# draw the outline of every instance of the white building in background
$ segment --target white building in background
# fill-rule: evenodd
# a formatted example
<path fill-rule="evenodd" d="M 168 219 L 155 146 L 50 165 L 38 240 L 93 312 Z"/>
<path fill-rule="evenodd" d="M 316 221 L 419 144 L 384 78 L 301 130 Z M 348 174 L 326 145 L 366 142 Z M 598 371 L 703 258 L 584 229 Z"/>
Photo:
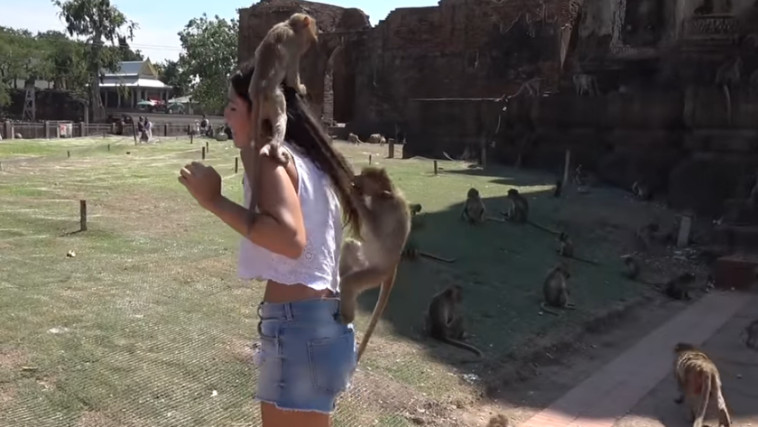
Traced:
<path fill-rule="evenodd" d="M 158 73 L 148 59 L 141 61 L 124 61 L 120 62 L 118 70 L 114 72 L 107 70 L 103 70 L 100 85 L 101 98 L 106 109 L 135 109 L 139 101 L 160 101 L 164 103 L 168 100 L 172 88 L 158 79 Z"/>

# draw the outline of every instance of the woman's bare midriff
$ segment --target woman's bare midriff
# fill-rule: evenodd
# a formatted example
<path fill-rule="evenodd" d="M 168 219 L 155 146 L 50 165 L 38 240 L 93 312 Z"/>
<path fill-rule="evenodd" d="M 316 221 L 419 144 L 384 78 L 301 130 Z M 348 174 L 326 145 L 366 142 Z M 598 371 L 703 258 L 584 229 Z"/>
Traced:
<path fill-rule="evenodd" d="M 277 303 L 293 302 L 311 299 L 318 299 L 333 298 L 337 295 L 329 289 L 320 290 L 316 290 L 302 284 L 288 285 L 268 280 L 266 286 L 263 299 L 264 302 Z"/>

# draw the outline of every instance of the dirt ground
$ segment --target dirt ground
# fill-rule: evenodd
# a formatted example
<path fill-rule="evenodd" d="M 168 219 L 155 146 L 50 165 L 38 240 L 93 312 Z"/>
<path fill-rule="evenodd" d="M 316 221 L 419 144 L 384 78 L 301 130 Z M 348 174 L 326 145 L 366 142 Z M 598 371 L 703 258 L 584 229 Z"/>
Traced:
<path fill-rule="evenodd" d="M 648 304 L 630 311 L 615 327 L 605 332 L 587 335 L 573 350 L 556 358 L 556 363 L 537 368 L 536 374 L 525 381 L 504 385 L 503 389 L 492 397 L 466 409 L 460 419 L 461 425 L 470 426 L 484 426 L 494 414 L 505 414 L 514 427 L 533 416 L 636 343 L 640 339 L 680 312 L 686 303 L 650 300 Z M 743 427 L 758 426 L 758 353 L 745 347 L 740 336 L 746 325 L 758 318 L 758 305 L 748 304 L 701 346 L 717 363 L 721 373 L 724 394 L 732 416 L 733 425 Z M 676 405 L 673 400 L 676 396 L 676 386 L 673 375 L 665 378 L 624 416 L 617 420 L 614 427 L 689 427 L 684 406 Z M 705 423 L 716 421 L 710 413 Z M 758 301 L 754 293 L 745 295 Z"/>

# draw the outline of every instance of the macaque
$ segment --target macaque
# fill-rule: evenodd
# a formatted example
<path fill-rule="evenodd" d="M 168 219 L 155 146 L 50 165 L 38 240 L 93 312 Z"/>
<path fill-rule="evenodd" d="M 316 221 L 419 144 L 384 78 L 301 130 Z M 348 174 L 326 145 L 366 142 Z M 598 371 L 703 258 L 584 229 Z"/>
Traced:
<path fill-rule="evenodd" d="M 411 216 L 407 201 L 400 190 L 395 187 L 385 170 L 374 167 L 366 167 L 354 178 L 352 195 L 354 199 L 362 221 L 360 232 L 361 240 L 347 239 L 343 245 L 339 268 L 341 277 L 340 286 L 340 315 L 343 323 L 348 324 L 352 322 L 355 316 L 356 300 L 360 293 L 381 285 L 379 296 L 370 320 L 368 328 L 359 346 L 357 361 L 361 358 L 380 316 L 386 307 L 391 290 L 394 285 L 398 265 L 411 229 Z"/>
<path fill-rule="evenodd" d="M 426 319 L 426 331 L 431 337 L 454 346 L 470 351 L 480 357 L 482 356 L 482 352 L 474 346 L 460 341 L 464 335 L 463 317 L 459 311 L 459 306 L 462 301 L 462 289 L 459 285 L 454 285 L 440 292 L 433 297 L 428 308 Z"/>
<path fill-rule="evenodd" d="M 464 204 L 463 210 L 461 211 L 460 218 L 466 220 L 470 223 L 475 224 L 482 223 L 486 217 L 486 209 L 478 191 L 476 188 L 470 188 L 467 194 L 467 198 Z"/>
<path fill-rule="evenodd" d="M 717 405 L 720 426 L 731 427 L 731 419 L 722 392 L 722 386 L 718 369 L 713 361 L 702 351 L 687 343 L 677 343 L 674 349 L 676 356 L 674 366 L 674 372 L 680 394 L 675 400 L 678 405 L 686 401 L 693 423 L 693 427 L 702 427 L 709 403 Z"/>
<path fill-rule="evenodd" d="M 527 199 L 522 196 L 517 190 L 512 188 L 508 190 L 507 196 L 511 203 L 511 208 L 506 214 L 507 218 L 511 221 L 519 223 L 527 222 L 528 217 L 529 205 Z"/>
<path fill-rule="evenodd" d="M 348 138 L 348 142 L 355 144 L 359 144 L 362 143 L 362 142 L 357 135 L 353 133 L 349 133 Z"/>
<path fill-rule="evenodd" d="M 692 283 L 694 282 L 696 278 L 694 274 L 687 272 L 675 277 L 667 281 L 662 287 L 658 287 L 664 294 L 673 299 L 680 300 L 690 300 L 689 290 Z"/>
<path fill-rule="evenodd" d="M 284 140 L 287 121 L 285 96 L 280 86 L 283 81 L 302 95 L 306 95 L 306 88 L 300 81 L 299 68 L 300 58 L 318 39 L 318 32 L 315 19 L 303 13 L 295 13 L 285 21 L 275 24 L 268 32 L 255 51 L 255 67 L 249 88 L 249 94 L 252 101 L 251 120 L 255 124 L 256 134 L 253 139 L 259 142 L 270 137 L 267 142 L 253 158 L 253 169 L 257 169 L 258 156 L 272 156 L 280 163 L 286 165 L 290 160 L 290 155 L 281 145 Z M 250 183 L 253 197 L 251 205 L 254 209 L 257 205 L 257 184 L 256 173 L 250 172 Z M 264 126 L 264 122 L 268 122 L 268 126 Z"/>
<path fill-rule="evenodd" d="M 540 305 L 543 311 L 551 314 L 558 315 L 558 313 L 548 308 L 547 306 L 565 309 L 573 309 L 574 305 L 569 302 L 569 293 L 567 281 L 570 276 L 567 265 L 563 262 L 559 262 L 556 266 L 551 269 L 548 274 L 543 283 L 543 294 L 544 300 Z"/>

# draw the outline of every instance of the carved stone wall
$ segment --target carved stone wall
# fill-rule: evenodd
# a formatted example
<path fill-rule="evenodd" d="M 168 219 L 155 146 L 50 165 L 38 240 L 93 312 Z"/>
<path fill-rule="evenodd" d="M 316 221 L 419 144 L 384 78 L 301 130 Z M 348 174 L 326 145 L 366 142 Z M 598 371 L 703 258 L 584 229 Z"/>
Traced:
<path fill-rule="evenodd" d="M 362 11 L 296 0 L 266 0 L 240 12 L 240 61 L 252 56 L 253 49 L 271 25 L 302 9 L 316 17 L 322 32 L 318 46 L 307 54 L 302 66 L 303 79 L 319 112 L 326 102 L 325 118 L 348 123 L 348 129 L 365 139 L 373 132 L 394 135 L 395 125 L 407 131 L 406 155 L 460 155 L 469 147 L 480 147 L 483 140 L 489 144 L 489 159 L 550 169 L 560 173 L 565 149 L 572 148 L 572 159 L 598 172 L 606 181 L 626 188 L 641 177 L 668 194 L 668 201 L 676 207 L 691 208 L 715 215 L 726 199 L 739 196 L 745 173 L 758 167 L 758 78 L 758 58 L 738 33 L 739 22 L 734 14 L 752 4 L 753 0 L 731 0 L 732 12 L 726 11 L 727 0 L 714 0 L 715 10 L 705 14 L 698 0 L 584 0 L 576 30 L 570 32 L 573 16 L 567 0 L 511 0 L 505 1 L 443 0 L 435 7 L 396 9 L 372 29 Z M 537 95 L 527 93 L 503 103 L 494 99 L 514 93 L 532 78 L 538 77 Z M 743 60 L 739 79 L 731 79 L 727 63 L 739 55 Z M 559 46 L 568 46 L 568 55 L 561 68 Z M 593 85 L 597 93 L 577 94 Z"/>
<path fill-rule="evenodd" d="M 559 73 L 557 62 L 557 29 L 564 18 L 566 3 L 556 0 L 513 0 L 505 2 L 484 2 L 468 0 L 443 1 L 436 7 L 397 9 L 372 29 L 365 14 L 357 9 L 347 9 L 311 2 L 288 0 L 267 0 L 240 11 L 239 60 L 243 61 L 252 57 L 254 49 L 271 26 L 296 11 L 310 12 L 317 20 L 321 31 L 319 46 L 306 54 L 301 67 L 303 79 L 309 90 L 314 106 L 320 113 L 327 89 L 335 92 L 327 98 L 334 100 L 332 110 L 337 121 L 350 122 L 351 128 L 362 137 L 377 131 L 387 132 L 397 124 L 404 125 L 408 99 L 439 97 L 498 97 L 506 93 L 515 92 L 523 81 L 534 76 L 541 76 L 544 80 L 543 87 L 557 84 Z M 332 88 L 325 88 L 324 83 L 327 67 L 331 67 Z"/>

